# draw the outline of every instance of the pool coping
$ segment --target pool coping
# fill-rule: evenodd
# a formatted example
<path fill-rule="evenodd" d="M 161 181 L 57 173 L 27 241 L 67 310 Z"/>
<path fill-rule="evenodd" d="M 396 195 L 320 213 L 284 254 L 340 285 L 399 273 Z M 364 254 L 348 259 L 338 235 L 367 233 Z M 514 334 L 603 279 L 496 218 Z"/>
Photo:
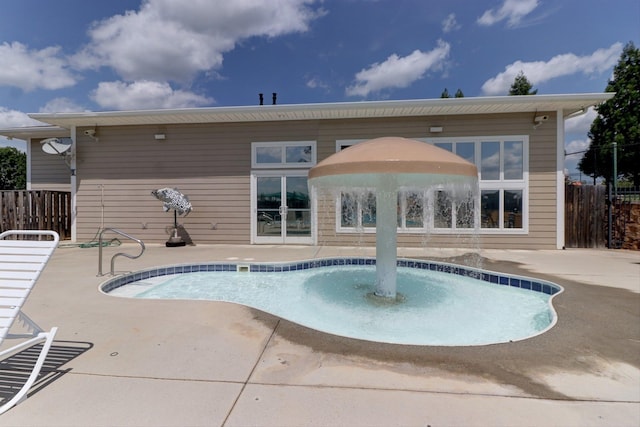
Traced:
<path fill-rule="evenodd" d="M 130 283 L 151 278 L 168 275 L 199 272 L 225 272 L 244 271 L 251 273 L 296 271 L 322 267 L 351 265 L 352 266 L 373 266 L 377 264 L 375 258 L 369 257 L 332 257 L 290 262 L 252 262 L 230 263 L 217 262 L 176 264 L 160 267 L 153 267 L 123 274 L 109 279 L 99 285 L 100 292 L 108 294 L 115 289 Z M 552 297 L 563 292 L 565 288 L 555 283 L 540 279 L 525 276 L 502 273 L 440 261 L 422 260 L 407 258 L 398 258 L 396 266 L 434 271 L 463 276 L 498 285 L 507 286 L 543 293 Z"/>

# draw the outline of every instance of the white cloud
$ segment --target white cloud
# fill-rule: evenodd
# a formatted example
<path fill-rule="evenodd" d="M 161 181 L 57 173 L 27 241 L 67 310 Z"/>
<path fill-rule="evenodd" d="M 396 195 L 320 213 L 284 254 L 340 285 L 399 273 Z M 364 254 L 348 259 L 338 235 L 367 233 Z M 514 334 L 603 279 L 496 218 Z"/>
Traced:
<path fill-rule="evenodd" d="M 43 126 L 44 124 L 31 118 L 25 113 L 18 111 L 8 109 L 4 107 L 0 107 L 0 128 L 9 128 L 31 126 Z M 26 142 L 19 140 L 8 140 L 7 138 L 0 136 L 0 147 L 14 147 L 21 151 L 26 152 Z"/>
<path fill-rule="evenodd" d="M 130 83 L 117 81 L 113 82 L 100 82 L 98 88 L 91 93 L 91 98 L 102 107 L 120 110 L 151 109 L 180 108 L 196 107 L 214 103 L 213 99 L 190 92 L 181 90 L 174 90 L 167 82 L 143 81 L 138 81 Z"/>
<path fill-rule="evenodd" d="M 325 13 L 322 9 L 312 9 L 313 0 L 248 0 L 240 1 L 218 0 L 193 0 L 182 2 L 171 0 L 145 0 L 139 11 L 132 11 L 95 23 L 89 31 L 91 42 L 74 59 L 74 63 L 81 68 L 111 67 L 125 80 L 188 81 L 199 72 L 208 71 L 221 67 L 223 60 L 223 54 L 233 49 L 238 42 L 254 36 L 275 37 L 291 33 L 308 31 L 309 22 Z"/>
<path fill-rule="evenodd" d="M 442 29 L 444 33 L 448 33 L 452 31 L 460 29 L 461 27 L 458 23 L 456 19 L 456 17 L 454 13 L 450 13 L 442 22 Z"/>
<path fill-rule="evenodd" d="M 505 67 L 505 71 L 486 81 L 482 87 L 483 93 L 489 95 L 506 94 L 518 73 L 522 71 L 529 81 L 535 86 L 552 79 L 577 73 L 590 74 L 601 73 L 608 70 L 616 64 L 622 49 L 622 43 L 618 42 L 605 49 L 598 49 L 590 55 L 578 56 L 572 53 L 557 55 L 546 62 L 542 61 L 529 62 L 517 61 Z"/>
<path fill-rule="evenodd" d="M 315 89 L 328 89 L 329 85 L 317 77 L 313 77 L 309 79 L 308 78 L 306 85 L 308 88 Z"/>
<path fill-rule="evenodd" d="M 500 22 L 506 19 L 508 27 L 514 27 L 521 23 L 522 18 L 529 14 L 539 6 L 539 0 L 505 0 L 500 8 L 486 10 L 482 16 L 477 21 L 478 25 L 490 26 Z"/>
<path fill-rule="evenodd" d="M 62 98 L 56 98 L 48 102 L 38 111 L 41 113 L 51 113 L 74 112 L 87 111 L 78 105 L 74 102 L 68 98 L 60 97 Z"/>
<path fill-rule="evenodd" d="M 24 127 L 25 126 L 39 126 L 44 124 L 31 118 L 27 114 L 23 112 L 8 109 L 4 107 L 0 107 L 0 128 Z"/>
<path fill-rule="evenodd" d="M 579 177 L 580 174 L 577 168 L 579 162 L 584 155 L 584 152 L 589 148 L 591 141 L 588 139 L 575 139 L 565 143 L 565 153 L 570 154 L 565 156 L 564 163 L 564 174 L 570 176 L 575 179 Z"/>
<path fill-rule="evenodd" d="M 597 116 L 597 112 L 591 107 L 587 111 L 587 113 L 574 118 L 570 118 L 565 121 L 565 133 L 577 133 L 586 134 L 590 129 L 591 125 Z"/>
<path fill-rule="evenodd" d="M 383 63 L 374 63 L 367 69 L 363 69 L 355 75 L 355 84 L 346 89 L 346 96 L 360 96 L 365 97 L 371 93 L 390 88 L 404 88 L 421 79 L 428 70 L 439 70 L 443 69 L 450 51 L 450 45 L 439 39 L 437 47 L 428 52 L 416 50 L 409 55 L 401 58 L 396 54 L 391 55 Z"/>
<path fill-rule="evenodd" d="M 49 47 L 39 50 L 29 50 L 26 45 L 17 42 L 9 43 L 0 43 L 0 86 L 2 85 L 18 87 L 25 91 L 31 91 L 38 89 L 54 90 L 75 85 L 76 78 L 69 69 L 67 61 L 61 54 L 59 47 Z"/>
<path fill-rule="evenodd" d="M 574 156 L 578 156 L 578 158 L 581 158 L 584 151 L 588 150 L 591 140 L 587 138 L 585 139 L 580 139 L 572 140 L 565 144 L 565 151 L 567 154 L 574 153 L 581 153 L 579 154 L 573 154 Z"/>

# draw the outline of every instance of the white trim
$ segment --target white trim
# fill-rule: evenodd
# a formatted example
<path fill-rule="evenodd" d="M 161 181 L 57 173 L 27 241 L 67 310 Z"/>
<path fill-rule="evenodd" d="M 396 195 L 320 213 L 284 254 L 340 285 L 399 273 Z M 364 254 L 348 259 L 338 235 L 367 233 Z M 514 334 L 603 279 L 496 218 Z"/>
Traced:
<path fill-rule="evenodd" d="M 565 142 L 564 121 L 561 109 L 556 112 L 557 133 L 556 152 L 557 159 L 556 182 L 556 249 L 564 249 L 565 245 L 565 184 L 564 167 L 565 153 L 564 146 Z"/>
<path fill-rule="evenodd" d="M 251 142 L 251 165 L 252 169 L 280 169 L 284 168 L 301 169 L 307 169 L 313 167 L 317 162 L 317 141 L 313 140 L 307 141 L 277 141 L 255 142 Z M 287 162 L 286 155 L 287 148 L 292 147 L 304 147 L 309 145 L 311 148 L 311 157 L 309 162 Z M 258 148 L 281 148 L 280 156 L 281 156 L 280 162 L 266 163 L 262 163 L 258 162 L 257 155 Z"/>
<path fill-rule="evenodd" d="M 286 219 L 281 218 L 281 236 L 258 236 L 257 231 L 257 181 L 259 177 L 269 177 L 280 178 L 281 186 L 281 192 L 287 191 L 284 187 L 287 178 L 292 177 L 308 177 L 308 169 L 300 169 L 296 170 L 288 169 L 260 169 L 251 171 L 250 180 L 250 230 L 251 234 L 250 239 L 250 244 L 313 244 L 316 240 L 317 225 L 314 226 L 315 210 L 315 205 L 311 193 L 309 193 L 310 201 L 309 211 L 310 227 L 310 236 L 299 237 L 287 235 L 286 223 Z M 282 203 L 287 203 L 283 198 Z"/>
<path fill-rule="evenodd" d="M 31 184 L 32 176 L 32 153 L 31 146 L 32 138 L 28 138 L 26 142 L 26 163 L 27 161 L 26 168 L 26 190 L 30 191 L 32 188 L 32 182 Z"/>
<path fill-rule="evenodd" d="M 475 163 L 478 168 L 478 174 L 479 190 L 476 211 L 476 220 L 480 222 L 481 202 L 480 198 L 482 190 L 496 190 L 500 191 L 499 228 L 483 228 L 479 223 L 477 228 L 479 233 L 485 235 L 494 235 L 513 234 L 526 235 L 529 231 L 529 189 L 530 185 L 529 178 L 529 135 L 520 134 L 516 135 L 498 135 L 455 137 L 437 137 L 415 138 L 418 140 L 433 144 L 440 143 L 459 143 L 472 142 L 476 144 L 475 155 Z M 480 147 L 482 142 L 500 142 L 500 178 L 496 180 L 480 180 L 481 169 L 480 165 L 482 160 Z M 504 142 L 523 141 L 523 164 L 522 179 L 514 180 L 504 180 Z M 522 228 L 503 228 L 504 222 L 504 190 L 522 190 Z M 476 229 L 440 228 L 432 228 L 432 234 L 449 234 L 453 232 L 463 234 L 473 233 Z"/>
<path fill-rule="evenodd" d="M 477 232 L 484 235 L 525 235 L 529 233 L 529 135 L 511 135 L 470 136 L 462 137 L 433 137 L 413 138 L 416 140 L 431 144 L 451 143 L 453 149 L 456 143 L 474 143 L 474 164 L 479 165 L 482 161 L 481 152 L 481 142 L 498 142 L 500 153 L 499 178 L 495 180 L 480 180 L 480 167 L 478 166 L 478 174 L 479 189 L 475 203 L 475 218 L 476 226 L 468 228 L 457 228 L 454 222 L 451 228 L 435 228 L 433 209 L 428 208 L 435 203 L 435 188 L 424 192 L 424 200 L 427 218 L 425 218 L 426 227 L 420 228 L 398 228 L 397 232 L 403 234 L 424 233 L 428 228 L 432 234 L 446 235 L 451 234 L 471 234 Z M 498 228 L 483 228 L 481 224 L 481 190 L 494 190 L 499 192 Z M 504 142 L 522 142 L 522 179 L 504 179 L 505 158 Z M 522 207 L 521 218 L 522 226 L 518 228 L 505 228 L 504 195 L 505 191 L 517 191 L 522 191 Z M 342 227 L 342 204 L 341 197 L 337 197 L 335 203 L 335 233 L 375 233 L 375 227 L 361 227 L 361 207 L 357 208 L 359 212 L 356 227 Z M 336 150 L 339 151 L 342 146 L 355 144 L 365 140 L 351 139 L 336 140 Z M 452 212 L 453 219 L 456 213 Z"/>
<path fill-rule="evenodd" d="M 77 130 L 76 126 L 71 126 L 70 132 L 70 136 L 72 140 L 72 145 L 70 151 L 70 176 L 71 208 L 71 241 L 76 243 L 77 239 L 77 166 L 76 162 L 77 140 L 76 134 Z"/>

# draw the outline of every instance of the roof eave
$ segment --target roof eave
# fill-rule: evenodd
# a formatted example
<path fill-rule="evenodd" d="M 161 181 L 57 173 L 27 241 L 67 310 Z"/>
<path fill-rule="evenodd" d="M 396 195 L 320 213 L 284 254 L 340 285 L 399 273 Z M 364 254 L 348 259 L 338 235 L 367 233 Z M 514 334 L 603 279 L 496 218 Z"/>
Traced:
<path fill-rule="evenodd" d="M 561 110 L 564 116 L 606 101 L 612 97 L 614 93 L 587 93 L 585 94 L 483 97 L 350 102 L 317 104 L 295 104 L 192 108 L 176 109 L 90 112 L 70 113 L 31 113 L 30 117 L 43 122 L 63 127 L 80 126 L 100 126 L 187 123 L 222 123 L 239 122 L 341 119 L 380 117 L 456 115 L 549 111 Z"/>
<path fill-rule="evenodd" d="M 57 137 L 70 137 L 70 130 L 66 128 L 58 126 L 42 125 L 44 126 L 30 126 L 0 129 L 0 135 L 8 138 L 9 139 L 15 139 L 24 140 Z"/>

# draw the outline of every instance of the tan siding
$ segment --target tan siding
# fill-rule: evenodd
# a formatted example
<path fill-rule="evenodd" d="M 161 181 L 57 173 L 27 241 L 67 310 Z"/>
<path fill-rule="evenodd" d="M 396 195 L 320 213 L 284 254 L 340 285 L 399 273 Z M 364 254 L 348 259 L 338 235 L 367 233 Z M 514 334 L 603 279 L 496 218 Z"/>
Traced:
<path fill-rule="evenodd" d="M 31 190 L 70 191 L 70 169 L 66 164 L 62 156 L 47 154 L 42 151 L 40 141 L 31 141 Z"/>
<path fill-rule="evenodd" d="M 483 235 L 479 238 L 433 235 L 426 239 L 428 245 L 447 246 L 472 246 L 479 242 L 485 247 L 544 248 L 555 247 L 555 125 L 552 112 L 551 119 L 534 131 L 531 114 L 426 117 L 382 119 L 340 120 L 231 124 L 144 126 L 124 126 L 98 129 L 99 142 L 90 141 L 79 129 L 78 167 L 78 241 L 91 239 L 101 226 L 120 228 L 147 242 L 162 242 L 167 240 L 166 228 L 173 223 L 173 214 L 162 212 L 162 203 L 151 196 L 151 190 L 167 186 L 177 188 L 189 196 L 195 209 L 185 218 L 178 219 L 195 243 L 224 243 L 247 244 L 250 240 L 250 204 L 251 142 L 316 140 L 319 161 L 334 153 L 336 139 L 367 139 L 385 136 L 401 136 L 410 138 L 500 135 L 530 135 L 529 235 Z M 374 234 L 355 235 L 335 232 L 334 204 L 319 202 L 319 244 L 374 245 Z M 399 243 L 404 246 L 423 246 L 426 238 L 417 234 L 399 234 Z M 437 134 L 428 134 L 429 126 L 443 126 L 444 132 Z M 158 142 L 152 137 L 156 133 L 165 133 L 166 139 Z"/>
<path fill-rule="evenodd" d="M 556 153 L 555 138 L 556 132 L 555 113 L 549 111 L 550 120 L 533 130 L 533 117 L 529 114 L 516 114 L 496 116 L 490 115 L 395 119 L 348 121 L 328 121 L 321 123 L 319 135 L 319 160 L 335 152 L 335 139 L 365 139 L 391 135 L 413 138 L 434 137 L 467 137 L 498 135 L 529 135 L 529 207 L 529 233 L 525 235 L 493 235 L 483 234 L 477 239 L 483 247 L 503 248 L 555 248 L 556 216 Z M 476 244 L 473 238 L 465 236 L 454 236 L 432 235 L 426 240 L 422 235 L 400 234 L 398 238 L 399 244 L 408 247 L 421 246 L 425 244 L 444 247 L 471 246 Z M 319 225 L 319 240 L 329 245 L 348 244 L 355 241 L 364 244 L 373 244 L 375 240 L 374 236 L 367 234 L 355 237 L 349 234 L 336 234 L 332 224 Z M 443 126 L 443 132 L 438 134 L 430 134 L 428 130 L 430 126 Z M 323 216 L 333 221 L 335 215 Z"/>

